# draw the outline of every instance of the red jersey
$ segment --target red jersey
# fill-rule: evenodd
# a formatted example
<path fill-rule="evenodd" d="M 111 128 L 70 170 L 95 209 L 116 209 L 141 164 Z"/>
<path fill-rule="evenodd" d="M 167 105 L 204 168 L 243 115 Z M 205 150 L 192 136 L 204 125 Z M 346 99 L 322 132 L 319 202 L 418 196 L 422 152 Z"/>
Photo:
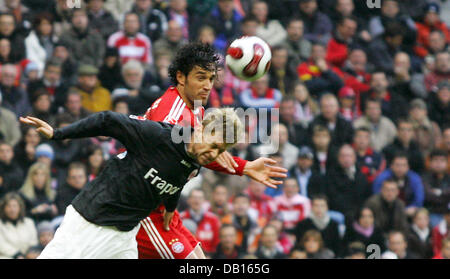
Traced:
<path fill-rule="evenodd" d="M 129 37 L 122 31 L 118 31 L 110 36 L 107 42 L 108 47 L 115 48 L 118 50 L 120 59 L 122 64 L 126 63 L 129 59 L 135 59 L 145 64 L 153 64 L 152 51 L 152 47 L 150 39 L 145 35 L 141 33 L 137 33 L 135 37 Z"/>
<path fill-rule="evenodd" d="M 136 237 L 138 244 L 139 259 L 162 258 L 172 258 L 185 259 L 194 249 L 200 242 L 183 226 L 177 211 L 175 211 L 169 231 L 163 230 L 163 211 L 164 207 L 160 206 L 157 210 L 153 211 L 148 217 L 140 222 L 141 227 Z M 201 122 L 205 111 L 203 106 L 193 111 L 186 104 L 176 88 L 172 86 L 158 99 L 153 103 L 144 116 L 139 118 L 182 125 L 189 125 L 193 127 Z M 237 157 L 233 157 L 239 166 L 236 170 L 236 174 L 241 175 L 247 161 Z M 229 173 L 217 163 L 214 162 L 204 167 L 223 172 Z M 174 242 L 176 247 L 172 247 Z M 204 250 L 208 249 L 208 245 Z"/>
<path fill-rule="evenodd" d="M 220 241 L 219 236 L 219 231 L 221 224 L 219 218 L 214 214 L 210 212 L 206 211 L 203 214 L 202 219 L 197 223 L 197 227 L 195 236 L 200 242 L 204 251 L 207 253 L 214 253 L 219 242 Z M 193 220 L 189 210 L 180 213 L 180 217 L 183 221 L 185 219 L 189 219 Z"/>

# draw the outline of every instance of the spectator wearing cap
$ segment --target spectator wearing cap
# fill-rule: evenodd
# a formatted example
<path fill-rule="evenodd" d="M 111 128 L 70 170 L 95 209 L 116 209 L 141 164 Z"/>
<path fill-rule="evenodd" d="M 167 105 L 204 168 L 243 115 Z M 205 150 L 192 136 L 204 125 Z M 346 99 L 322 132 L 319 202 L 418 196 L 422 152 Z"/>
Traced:
<path fill-rule="evenodd" d="M 4 64 L 1 68 L 0 89 L 0 93 L 2 96 L 2 102 L 1 100 L 2 107 L 6 108 L 14 112 L 17 117 L 25 115 L 30 109 L 29 99 L 26 92 L 19 86 L 16 85 L 16 78 L 18 69 L 15 65 L 11 64 Z"/>
<path fill-rule="evenodd" d="M 403 96 L 406 101 L 410 101 L 415 98 L 421 98 L 426 99 L 428 95 L 424 83 L 424 74 L 415 72 L 411 68 L 411 61 L 410 57 L 407 53 L 403 52 L 398 52 L 394 58 L 394 72 L 391 81 L 392 87 L 394 91 Z"/>
<path fill-rule="evenodd" d="M 331 144 L 336 146 L 340 146 L 346 143 L 351 143 L 353 136 L 353 128 L 351 123 L 342 116 L 339 112 L 339 103 L 335 95 L 331 94 L 324 94 L 320 100 L 320 107 L 321 113 L 311 122 L 310 127 L 310 132 L 315 125 L 321 125 L 329 129 L 332 137 Z"/>
<path fill-rule="evenodd" d="M 349 51 L 350 49 L 355 47 L 357 43 L 357 38 L 355 37 L 358 25 L 356 17 L 351 16 L 346 16 L 339 19 L 337 23 L 336 27 L 331 38 L 328 42 L 327 48 L 326 61 L 335 67 L 341 68 L 344 64 L 348 57 Z"/>
<path fill-rule="evenodd" d="M 152 43 L 147 36 L 139 32 L 140 27 L 139 16 L 133 12 L 127 12 L 124 17 L 123 30 L 120 30 L 112 34 L 107 41 L 107 47 L 118 49 L 120 59 L 122 65 L 131 59 L 135 59 L 141 62 L 147 67 L 153 66 Z"/>
<path fill-rule="evenodd" d="M 51 167 L 52 164 L 51 164 L 54 159 L 55 155 L 53 148 L 49 144 L 43 143 L 37 146 L 36 145 L 35 156 L 36 160 L 39 162 L 43 163 L 49 167 Z"/>
<path fill-rule="evenodd" d="M 373 150 L 370 145 L 370 135 L 371 133 L 369 129 L 365 127 L 361 127 L 356 129 L 353 141 L 353 148 L 355 149 L 357 160 L 356 165 L 366 177 L 368 182 L 372 183 L 377 176 L 385 169 L 386 164 L 381 154 Z"/>
<path fill-rule="evenodd" d="M 304 27 L 305 33 L 304 37 L 310 41 L 319 42 L 323 44 L 326 44 L 330 37 L 332 30 L 333 26 L 331 21 L 327 15 L 319 11 L 318 8 L 317 0 L 302 0 L 298 2 L 298 10 L 294 11 L 294 14 L 302 19 L 304 23 Z"/>
<path fill-rule="evenodd" d="M 55 229 L 52 223 L 48 221 L 42 221 L 37 224 L 38 239 L 39 241 L 38 247 L 43 250 L 53 238 L 54 237 Z"/>
<path fill-rule="evenodd" d="M 308 60 L 311 54 L 311 42 L 304 37 L 304 25 L 303 21 L 299 18 L 290 18 L 286 25 L 287 36 L 285 40 L 281 43 L 288 51 L 289 59 L 289 63 L 295 66 L 299 65 L 302 62 Z"/>
<path fill-rule="evenodd" d="M 437 225 L 442 219 L 442 215 L 446 212 L 447 206 L 450 202 L 450 175 L 448 171 L 448 165 L 447 154 L 444 150 L 436 149 L 431 152 L 429 158 L 429 167 L 422 177 L 425 189 L 425 207 L 430 210 L 430 214 L 431 222 L 433 226 Z"/>
<path fill-rule="evenodd" d="M 82 98 L 82 106 L 87 110 L 93 112 L 98 112 L 112 109 L 110 92 L 106 88 L 102 87 L 98 80 L 97 76 L 99 72 L 95 66 L 88 64 L 84 64 L 79 66 L 78 73 L 78 83 L 75 88 L 78 90 Z"/>
<path fill-rule="evenodd" d="M 0 139 L 14 146 L 18 143 L 21 138 L 21 132 L 19 128 L 19 123 L 15 114 L 10 110 L 2 106 L 2 95 L 0 92 Z"/>
<path fill-rule="evenodd" d="M 319 194 L 324 194 L 326 189 L 325 189 L 323 181 L 323 176 L 319 172 L 319 171 L 313 168 L 314 159 L 314 155 L 312 150 L 309 146 L 304 146 L 300 148 L 296 165 L 291 168 L 288 172 L 288 177 L 296 179 L 299 186 L 299 193 L 302 195 L 311 199 L 314 195 Z"/>
<path fill-rule="evenodd" d="M 301 63 L 297 67 L 297 73 L 300 79 L 307 87 L 310 93 L 315 97 L 319 97 L 324 94 L 330 92 L 337 94 L 338 90 L 343 86 L 343 81 L 337 74 L 337 68 L 333 67 L 326 62 L 326 46 L 315 42 L 312 46 L 311 53 L 309 60 Z"/>
<path fill-rule="evenodd" d="M 450 31 L 445 22 L 440 19 L 440 8 L 439 4 L 435 2 L 432 2 L 427 4 L 424 8 L 424 15 L 421 21 L 416 22 L 417 34 L 417 43 L 414 48 L 415 54 L 422 58 L 426 56 L 430 47 L 430 43 L 429 36 L 431 31 L 436 30 L 441 31 L 444 36 L 447 43 L 450 43 Z"/>
<path fill-rule="evenodd" d="M 307 129 L 306 125 L 296 120 L 297 101 L 295 97 L 289 96 L 284 96 L 280 104 L 280 123 L 284 124 L 288 130 L 289 136 L 289 142 L 298 147 L 304 145 L 308 143 L 307 138 L 308 138 Z"/>
<path fill-rule="evenodd" d="M 442 138 L 441 131 L 437 123 L 429 119 L 428 114 L 428 110 L 425 102 L 421 99 L 415 99 L 410 103 L 410 107 L 409 118 L 413 124 L 414 134 L 414 139 L 417 143 L 422 154 L 426 157 L 432 150 L 440 145 Z"/>
<path fill-rule="evenodd" d="M 358 118 L 361 114 L 360 109 L 358 104 L 356 103 L 358 99 L 355 92 L 352 87 L 344 86 L 339 91 L 338 95 L 340 106 L 340 113 L 345 119 L 349 121 L 353 121 Z"/>
<path fill-rule="evenodd" d="M 128 100 L 129 108 L 131 114 L 140 115 L 144 114 L 148 107 L 161 96 L 161 92 L 157 86 L 155 87 L 144 79 L 146 73 L 142 64 L 136 60 L 130 60 L 124 64 L 121 69 L 121 74 L 123 83 L 116 86 L 112 93 L 112 98 L 115 99 L 118 97 L 126 96 Z"/>
<path fill-rule="evenodd" d="M 439 126 L 442 130 L 445 127 L 450 125 L 450 112 L 449 114 L 450 106 L 450 81 L 441 81 L 437 86 L 437 93 L 431 93 L 428 103 L 428 108 L 429 116 L 430 120 L 435 121 Z"/>
<path fill-rule="evenodd" d="M 89 21 L 89 27 L 94 30 L 101 34 L 104 40 L 106 41 L 110 35 L 118 30 L 118 22 L 114 17 L 111 12 L 104 8 L 104 4 L 107 0 L 86 0 L 85 2 L 87 5 L 87 13 Z"/>
<path fill-rule="evenodd" d="M 100 66 L 105 52 L 105 47 L 103 37 L 97 32 L 89 27 L 89 20 L 85 10 L 81 9 L 74 9 L 71 20 L 71 28 L 60 36 L 60 42 L 68 46 L 70 54 L 76 61 L 80 61 L 82 63 L 91 64 L 96 66 Z"/>
<path fill-rule="evenodd" d="M 58 39 L 53 33 L 53 18 L 51 14 L 47 12 L 43 12 L 36 15 L 33 24 L 33 29 L 25 39 L 26 58 L 36 63 L 38 67 L 39 77 L 41 77 L 43 73 L 46 62 L 48 58 L 52 56 L 53 50 L 54 45 Z"/>
<path fill-rule="evenodd" d="M 448 239 L 450 235 L 450 204 L 447 204 L 447 206 L 445 212 L 444 212 L 442 221 L 437 225 L 433 228 L 432 232 L 433 246 L 433 251 L 435 255 L 441 254 L 440 253 L 443 246 L 444 240 L 444 239 Z"/>
<path fill-rule="evenodd" d="M 281 23 L 276 19 L 268 19 L 269 12 L 268 5 L 265 1 L 255 1 L 252 5 L 251 13 L 257 18 L 259 26 L 256 31 L 256 35 L 268 43 L 272 47 L 276 46 L 280 44 L 286 39 L 287 33 L 285 29 Z"/>
<path fill-rule="evenodd" d="M 337 159 L 337 163 L 335 167 L 327 171 L 326 177 L 325 179 L 327 187 L 326 193 L 330 201 L 330 209 L 344 215 L 346 224 L 350 224 L 353 219 L 357 209 L 360 208 L 370 195 L 371 193 L 369 185 L 365 176 L 361 171 L 356 164 L 356 153 L 350 145 L 346 144 L 339 148 Z"/>
<path fill-rule="evenodd" d="M 425 75 L 425 81 L 424 79 L 426 90 L 429 92 L 436 92 L 438 84 L 442 81 L 446 81 L 447 83 L 450 79 L 450 53 L 446 51 L 443 51 L 436 54 L 435 57 L 432 71 Z"/>

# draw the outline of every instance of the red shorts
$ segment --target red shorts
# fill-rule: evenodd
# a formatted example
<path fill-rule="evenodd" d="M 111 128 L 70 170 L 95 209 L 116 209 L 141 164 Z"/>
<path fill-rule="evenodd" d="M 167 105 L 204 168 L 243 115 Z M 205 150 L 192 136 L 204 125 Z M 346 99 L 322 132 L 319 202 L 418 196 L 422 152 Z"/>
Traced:
<path fill-rule="evenodd" d="M 136 236 L 138 248 L 139 259 L 185 259 L 194 249 L 200 243 L 187 228 L 183 226 L 179 213 L 176 210 L 171 223 L 169 232 L 163 229 L 163 214 L 161 209 L 157 209 L 150 214 L 150 215 L 140 222 L 141 226 Z"/>

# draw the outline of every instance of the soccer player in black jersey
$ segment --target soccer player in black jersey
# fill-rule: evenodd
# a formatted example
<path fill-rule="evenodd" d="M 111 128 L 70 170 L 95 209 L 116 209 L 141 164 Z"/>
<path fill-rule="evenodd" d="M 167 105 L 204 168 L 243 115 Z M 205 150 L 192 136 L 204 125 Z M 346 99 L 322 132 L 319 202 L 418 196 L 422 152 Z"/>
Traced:
<path fill-rule="evenodd" d="M 173 140 L 173 135 L 180 135 L 184 130 L 180 127 L 165 123 L 134 119 L 124 115 L 107 111 L 94 114 L 61 129 L 54 129 L 44 121 L 32 117 L 20 118 L 20 122 L 35 126 L 40 134 L 52 140 L 101 136 L 108 136 L 118 139 L 126 148 L 128 153 L 124 157 L 111 159 L 97 178 L 87 184 L 67 209 L 62 223 L 54 237 L 38 258 L 137 258 L 137 248 L 135 236 L 139 228 L 139 221 L 147 216 L 153 210 L 163 202 L 166 209 L 165 223 L 169 223 L 178 202 L 182 188 L 187 181 L 198 173 L 200 167 L 215 160 L 217 156 L 236 143 L 241 129 L 240 121 L 233 109 L 217 109 L 191 132 L 196 140 L 178 142 Z M 270 177 L 285 177 L 284 170 L 269 165 L 265 174 L 272 184 L 277 185 L 281 183 Z M 204 133 L 205 127 L 224 127 L 214 133 Z M 231 141 L 228 131 L 225 127 L 231 127 Z"/>

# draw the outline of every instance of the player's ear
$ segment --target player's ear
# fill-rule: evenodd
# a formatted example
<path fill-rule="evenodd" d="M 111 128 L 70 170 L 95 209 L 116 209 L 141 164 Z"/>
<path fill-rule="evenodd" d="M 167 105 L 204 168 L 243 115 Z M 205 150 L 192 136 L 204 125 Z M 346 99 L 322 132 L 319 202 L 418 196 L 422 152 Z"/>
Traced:
<path fill-rule="evenodd" d="M 177 71 L 176 77 L 179 85 L 184 86 L 186 82 L 186 75 L 180 71 Z"/>

